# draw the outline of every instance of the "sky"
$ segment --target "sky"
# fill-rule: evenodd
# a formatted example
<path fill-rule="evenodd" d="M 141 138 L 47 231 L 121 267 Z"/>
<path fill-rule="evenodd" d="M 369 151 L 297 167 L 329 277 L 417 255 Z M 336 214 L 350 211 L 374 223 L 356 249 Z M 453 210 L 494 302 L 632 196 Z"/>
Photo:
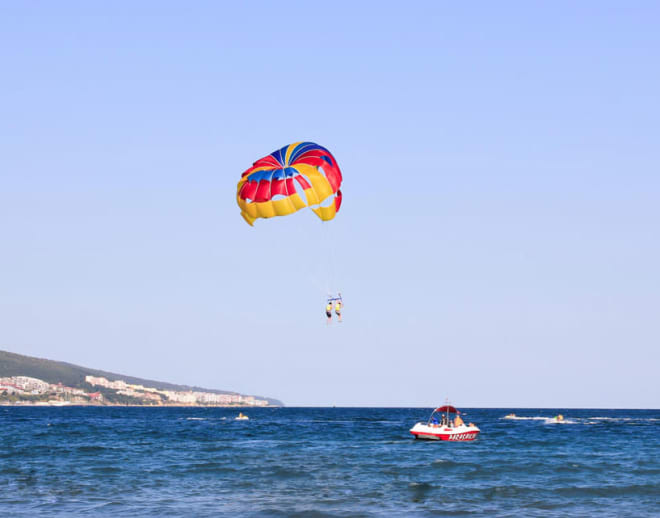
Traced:
<path fill-rule="evenodd" d="M 159 2 L 1 2 L 0 16 L 0 349 L 141 377 L 279 398 L 288 406 L 435 406 L 447 398 L 459 407 L 539 407 L 660 408 L 660 100 L 660 5 L 656 2 L 417 2 L 404 5 L 399 2 Z M 310 210 L 246 225 L 235 202 L 236 183 L 253 161 L 285 145 L 304 139 L 330 148 L 343 171 L 343 206 L 334 221 L 322 224 Z M 345 302 L 344 323 L 327 326 L 323 313 L 327 291 L 341 291 Z"/>

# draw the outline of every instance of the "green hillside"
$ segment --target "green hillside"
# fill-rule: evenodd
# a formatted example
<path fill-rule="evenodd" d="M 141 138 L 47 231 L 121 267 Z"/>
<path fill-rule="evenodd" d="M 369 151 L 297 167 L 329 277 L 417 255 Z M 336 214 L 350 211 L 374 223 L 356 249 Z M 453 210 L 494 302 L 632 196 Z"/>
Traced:
<path fill-rule="evenodd" d="M 0 377 L 21 376 L 27 376 L 37 378 L 50 383 L 61 383 L 66 386 L 81 388 L 90 387 L 84 382 L 87 375 L 102 377 L 112 381 L 117 380 L 123 380 L 131 384 L 137 384 L 162 390 L 183 391 L 202 391 L 223 394 L 238 394 L 235 392 L 204 388 L 192 386 L 180 385 L 128 376 L 104 371 L 77 366 L 69 363 L 27 356 L 0 350 Z M 275 399 L 261 396 L 253 396 L 268 401 L 270 405 L 283 406 L 281 402 Z"/>

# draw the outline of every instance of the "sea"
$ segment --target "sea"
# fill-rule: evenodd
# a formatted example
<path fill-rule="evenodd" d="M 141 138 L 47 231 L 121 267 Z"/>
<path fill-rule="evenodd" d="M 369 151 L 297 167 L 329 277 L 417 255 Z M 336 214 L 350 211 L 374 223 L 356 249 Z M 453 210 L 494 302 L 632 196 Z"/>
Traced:
<path fill-rule="evenodd" d="M 660 410 L 539 409 L 464 409 L 464 421 L 476 423 L 482 430 L 476 442 L 442 442 L 415 440 L 408 430 L 418 421 L 427 421 L 432 408 L 280 408 L 0 407 L 0 515 L 13 517 L 64 516 L 172 516 L 199 517 L 238 516 L 312 517 L 405 516 L 569 517 L 660 517 Z M 249 421 L 234 420 L 240 410 L 249 416 Z M 562 424 L 549 419 L 560 413 L 566 418 Z M 517 419 L 503 419 L 513 411 Z"/>

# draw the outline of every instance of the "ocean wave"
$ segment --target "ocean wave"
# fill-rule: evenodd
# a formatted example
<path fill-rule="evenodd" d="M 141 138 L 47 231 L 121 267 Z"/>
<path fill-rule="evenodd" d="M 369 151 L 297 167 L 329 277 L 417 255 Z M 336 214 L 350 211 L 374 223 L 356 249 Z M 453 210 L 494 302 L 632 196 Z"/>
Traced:
<path fill-rule="evenodd" d="M 549 418 L 545 417 L 537 416 L 532 417 L 516 416 L 505 416 L 500 418 L 500 419 L 505 420 L 517 420 L 521 421 L 534 420 L 532 421 L 545 420 Z"/>
<path fill-rule="evenodd" d="M 446 469 L 450 467 L 459 466 L 467 467 L 464 463 L 449 459 L 434 459 L 431 464 L 434 467 L 438 467 L 441 469 Z"/>
<path fill-rule="evenodd" d="M 582 486 L 560 487 L 555 490 L 560 495 L 572 498 L 588 496 L 591 497 L 606 497 L 610 498 L 620 496 L 627 498 L 635 496 L 652 496 L 656 497 L 658 493 L 658 488 L 657 484 L 648 483 L 650 484 L 628 484 L 595 486 Z"/>
<path fill-rule="evenodd" d="M 107 448 L 103 446 L 95 445 L 84 445 L 79 447 L 78 446 L 77 451 L 81 453 L 90 453 L 97 454 L 106 450 Z"/>
<path fill-rule="evenodd" d="M 232 465 L 225 462 L 211 461 L 209 462 L 203 462 L 190 464 L 186 466 L 185 473 L 208 473 L 223 474 L 234 473 L 240 471 L 241 466 L 237 465 Z"/>

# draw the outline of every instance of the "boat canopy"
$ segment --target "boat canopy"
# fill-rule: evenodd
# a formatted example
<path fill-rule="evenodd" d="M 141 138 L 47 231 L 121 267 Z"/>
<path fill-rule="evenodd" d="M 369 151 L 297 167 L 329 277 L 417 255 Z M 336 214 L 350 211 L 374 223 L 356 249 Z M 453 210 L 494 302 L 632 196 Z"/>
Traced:
<path fill-rule="evenodd" d="M 450 405 L 445 405 L 435 409 L 437 410 L 433 411 L 436 412 L 446 412 L 460 414 L 460 412 L 454 407 Z"/>

